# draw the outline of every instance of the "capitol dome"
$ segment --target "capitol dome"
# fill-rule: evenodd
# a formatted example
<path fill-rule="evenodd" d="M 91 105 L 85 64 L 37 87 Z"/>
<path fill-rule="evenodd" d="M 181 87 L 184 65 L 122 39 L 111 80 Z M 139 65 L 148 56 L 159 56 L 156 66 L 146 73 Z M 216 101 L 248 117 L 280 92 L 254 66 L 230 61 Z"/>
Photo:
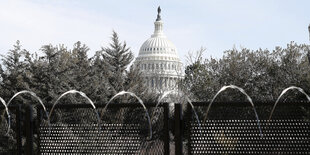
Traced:
<path fill-rule="evenodd" d="M 154 34 L 152 34 L 150 38 L 145 41 L 142 45 L 140 49 L 139 54 L 134 63 L 139 66 L 145 78 L 146 83 L 150 88 L 154 88 L 159 91 L 166 91 L 176 89 L 177 82 L 184 77 L 182 66 L 183 68 L 183 65 L 178 55 L 177 49 L 173 43 L 169 40 L 167 38 L 163 32 L 163 23 L 160 16 L 161 11 L 159 6 L 158 13 L 156 21 L 154 22 L 155 26 Z"/>

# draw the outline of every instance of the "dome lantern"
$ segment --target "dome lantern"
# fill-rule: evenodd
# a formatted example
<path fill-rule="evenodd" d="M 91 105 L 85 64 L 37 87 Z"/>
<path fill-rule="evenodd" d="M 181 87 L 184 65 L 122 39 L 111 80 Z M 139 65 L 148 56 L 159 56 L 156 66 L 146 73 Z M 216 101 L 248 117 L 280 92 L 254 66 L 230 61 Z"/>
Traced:
<path fill-rule="evenodd" d="M 158 10 L 157 18 L 155 22 L 154 23 L 155 27 L 154 34 L 153 33 L 152 37 L 160 36 L 164 36 L 163 31 L 163 22 L 161 20 L 161 15 L 160 17 L 161 10 L 159 5 L 157 12 Z"/>

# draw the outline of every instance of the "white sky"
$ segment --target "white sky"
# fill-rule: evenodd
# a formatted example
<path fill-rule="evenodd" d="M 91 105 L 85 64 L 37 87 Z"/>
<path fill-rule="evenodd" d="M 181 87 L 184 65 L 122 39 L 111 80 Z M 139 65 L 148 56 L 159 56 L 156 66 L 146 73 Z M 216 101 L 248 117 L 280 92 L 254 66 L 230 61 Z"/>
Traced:
<path fill-rule="evenodd" d="M 80 41 L 90 47 L 89 56 L 93 56 L 95 52 L 108 45 L 113 29 L 119 34 L 121 40 L 126 42 L 136 56 L 142 43 L 149 38 L 153 31 L 154 27 L 153 23 L 156 18 L 157 12 L 157 8 L 160 4 L 162 11 L 162 18 L 164 22 L 164 31 L 168 38 L 176 45 L 181 58 L 185 63 L 185 56 L 188 52 L 197 50 L 201 47 L 207 48 L 207 52 L 205 56 L 221 57 L 224 50 L 231 49 L 235 46 L 238 48 L 243 47 L 253 49 L 264 48 L 272 49 L 276 46 L 280 46 L 284 47 L 291 41 L 309 44 L 309 34 L 307 28 L 310 22 L 310 1 L 306 0 L 193 0 L 189 1 L 183 0 L 132 0 L 128 1 L 114 0 L 110 1 L 94 0 L 31 0 L 27 1 L 7 0 L 8 1 L 0 0 L 0 54 L 5 54 L 15 44 L 16 40 L 20 40 L 23 47 L 33 53 L 38 51 L 42 45 L 51 44 L 56 45 L 63 44 L 71 49 L 75 42 Z"/>

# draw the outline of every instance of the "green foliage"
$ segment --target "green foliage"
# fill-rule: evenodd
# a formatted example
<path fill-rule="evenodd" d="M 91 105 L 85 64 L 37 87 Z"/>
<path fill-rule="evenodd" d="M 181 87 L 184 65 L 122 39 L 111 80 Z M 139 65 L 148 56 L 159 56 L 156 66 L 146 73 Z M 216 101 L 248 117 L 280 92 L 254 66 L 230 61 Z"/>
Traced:
<path fill-rule="evenodd" d="M 21 49 L 21 46 L 19 41 L 17 41 L 12 50 L 10 50 L 6 56 L 2 55 L 2 63 L 4 68 L 1 67 L 0 73 L 1 77 L 1 97 L 2 97 L 7 100 L 11 97 L 18 91 L 30 89 L 31 85 L 29 82 L 31 81 L 31 72 L 29 71 L 30 67 L 30 65 L 28 62 L 30 58 L 30 55 L 28 51 L 24 49 Z M 24 98 L 19 98 L 21 99 L 16 102 L 21 101 L 28 101 Z"/>
<path fill-rule="evenodd" d="M 282 90 L 292 85 L 300 87 L 309 93 L 310 87 L 310 81 L 309 64 L 307 58 L 307 54 L 309 51 L 309 46 L 303 44 L 301 45 L 292 42 L 285 48 L 276 47 L 273 51 L 259 49 L 255 51 L 254 50 L 244 49 L 239 50 L 235 49 L 225 51 L 223 57 L 219 59 L 208 58 L 203 61 L 200 59 L 192 63 L 186 67 L 185 84 L 186 85 L 185 90 L 190 90 L 193 99 L 201 101 L 210 100 L 222 86 L 231 84 L 236 85 L 244 89 L 252 98 L 254 100 L 264 101 L 269 100 L 276 100 Z M 240 93 L 235 90 L 228 90 L 219 96 L 216 100 L 242 101 L 247 99 Z M 285 97 L 294 100 L 300 99 L 303 100 L 304 96 L 298 93 Z"/>
<path fill-rule="evenodd" d="M 133 59 L 133 55 L 129 48 L 126 47 L 126 43 L 120 43 L 119 40 L 117 33 L 113 31 L 112 39 L 112 43 L 110 43 L 110 47 L 106 47 L 101 50 L 103 61 L 107 67 L 106 73 L 108 77 L 108 80 L 111 85 L 111 89 L 113 92 L 115 94 L 120 91 L 124 90 L 124 85 L 126 76 L 123 76 L 127 74 L 126 70 L 128 66 L 132 61 Z"/>
<path fill-rule="evenodd" d="M 1 80 L 0 87 L 2 88 L 0 94 L 6 101 L 17 92 L 23 90 L 29 90 L 35 92 L 38 96 L 42 98 L 43 102 L 49 104 L 53 103 L 59 95 L 69 90 L 74 89 L 84 92 L 90 98 L 97 102 L 107 102 L 109 98 L 118 92 L 124 90 L 128 90 L 133 92 L 142 93 L 146 88 L 142 81 L 141 73 L 137 68 L 131 67 L 127 70 L 133 59 L 133 54 L 127 46 L 125 42 L 121 43 L 116 32 L 113 33 L 109 47 L 104 47 L 91 58 L 88 57 L 89 48 L 80 42 L 75 43 L 72 49 L 69 49 L 63 45 L 56 46 L 50 45 L 45 45 L 40 49 L 44 54 L 39 57 L 36 53 L 32 54 L 26 50 L 22 49 L 19 40 L 14 47 L 6 55 L 2 55 L 2 65 L 0 70 Z M 61 102 L 72 103 L 87 102 L 77 96 L 70 96 L 70 95 Z M 14 102 L 25 103 L 33 102 L 28 95 L 23 95 L 15 99 Z"/>

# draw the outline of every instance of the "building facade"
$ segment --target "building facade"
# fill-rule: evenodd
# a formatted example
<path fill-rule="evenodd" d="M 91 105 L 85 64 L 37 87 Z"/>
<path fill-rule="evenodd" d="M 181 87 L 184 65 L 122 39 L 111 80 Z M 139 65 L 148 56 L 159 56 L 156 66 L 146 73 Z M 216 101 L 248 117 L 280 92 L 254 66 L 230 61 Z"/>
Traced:
<path fill-rule="evenodd" d="M 146 84 L 149 88 L 154 89 L 159 92 L 163 92 L 178 89 L 178 84 L 177 86 L 178 81 L 184 77 L 183 69 L 183 65 L 178 55 L 177 49 L 173 43 L 169 40 L 167 38 L 163 32 L 163 22 L 160 15 L 161 11 L 160 6 L 158 9 L 158 13 L 156 21 L 154 22 L 155 28 L 154 32 L 149 39 L 146 40 L 142 45 L 139 52 L 138 56 L 135 61 L 135 64 L 139 67 L 142 72 L 145 79 Z"/>

